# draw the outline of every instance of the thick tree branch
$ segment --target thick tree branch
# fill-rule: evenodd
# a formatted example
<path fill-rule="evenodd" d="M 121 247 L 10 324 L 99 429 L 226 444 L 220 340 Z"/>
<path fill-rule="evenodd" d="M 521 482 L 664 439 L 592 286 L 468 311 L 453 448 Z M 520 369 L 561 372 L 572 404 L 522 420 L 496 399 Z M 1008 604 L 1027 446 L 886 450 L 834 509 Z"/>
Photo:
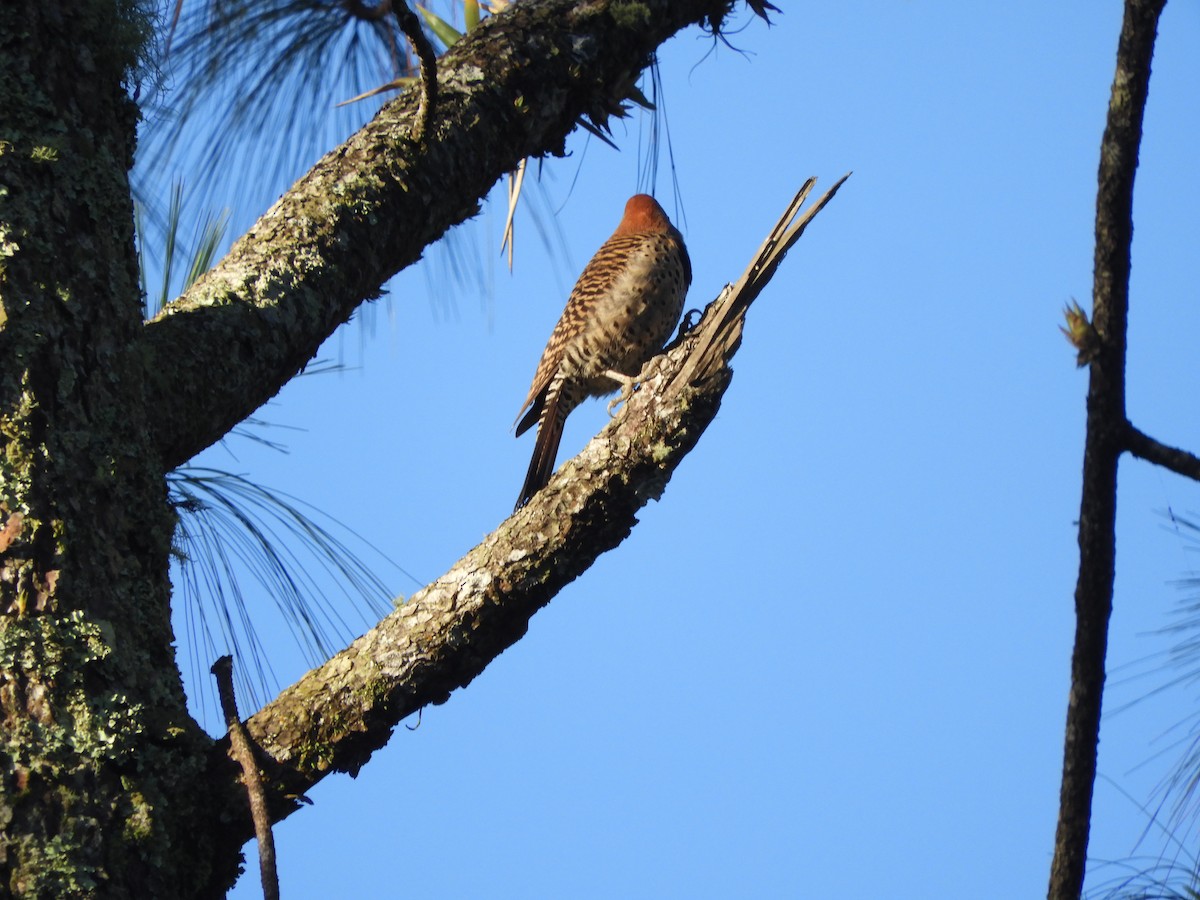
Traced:
<path fill-rule="evenodd" d="M 705 21 L 719 22 L 733 4 L 724 0 L 587 0 L 525 0 L 474 29 L 446 54 L 439 65 L 438 117 L 421 144 L 411 141 L 419 94 L 410 90 L 390 103 L 345 144 L 325 156 L 237 242 L 223 261 L 145 327 L 144 356 L 154 434 L 167 469 L 177 466 L 219 438 L 269 398 L 310 359 L 324 339 L 391 276 L 420 257 L 423 248 L 475 212 L 495 181 L 526 156 L 563 152 L 565 137 L 584 114 L 599 122 L 629 90 L 657 46 L 680 28 Z"/>
<path fill-rule="evenodd" d="M 1183 476 L 1200 481 L 1200 458 L 1186 451 L 1163 444 L 1130 425 L 1127 432 L 1126 441 L 1127 450 L 1135 456 L 1163 467 Z"/>
<path fill-rule="evenodd" d="M 672 473 L 714 417 L 733 373 L 727 364 L 738 347 L 748 302 L 742 288 L 757 295 L 781 258 L 783 246 L 768 245 L 736 289 L 728 288 L 709 306 L 702 320 L 645 368 L 640 388 L 580 455 L 564 464 L 545 488 L 443 576 L 418 593 L 364 636 L 288 689 L 245 724 L 256 746 L 277 764 L 271 776 L 280 819 L 295 807 L 283 797 L 301 795 L 331 771 L 356 772 L 389 737 L 397 722 L 427 705 L 445 702 L 453 690 L 468 685 L 495 657 L 525 634 L 531 616 L 606 551 L 618 545 L 632 531 L 638 509 L 661 494 Z M 225 748 L 220 744 L 214 749 L 215 771 L 222 771 Z M 233 829 L 230 839 L 244 842 L 250 832 Z M 840 183 L 809 209 L 820 210 Z M 229 806 L 236 814 L 240 798 L 233 792 Z M 785 227 L 798 209 L 790 207 Z"/>
<path fill-rule="evenodd" d="M 1075 596 L 1076 622 L 1057 833 L 1048 894 L 1051 900 L 1074 900 L 1080 896 L 1084 879 L 1097 755 L 1109 618 L 1111 613 L 1114 571 L 1117 462 L 1126 439 L 1125 366 L 1133 191 L 1157 22 L 1166 0 L 1126 0 L 1107 121 L 1101 147 L 1098 181 L 1092 322 L 1099 342 L 1091 362 L 1079 532 L 1080 562 Z"/>

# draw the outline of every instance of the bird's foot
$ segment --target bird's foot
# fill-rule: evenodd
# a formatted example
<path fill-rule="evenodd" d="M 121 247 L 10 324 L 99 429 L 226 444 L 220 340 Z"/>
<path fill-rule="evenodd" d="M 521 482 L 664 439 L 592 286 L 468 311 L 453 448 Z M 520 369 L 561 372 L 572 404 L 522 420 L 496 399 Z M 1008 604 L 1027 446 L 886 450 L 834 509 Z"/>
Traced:
<path fill-rule="evenodd" d="M 637 382 L 636 378 L 614 370 L 607 370 L 605 376 L 622 385 L 619 394 L 608 403 L 607 410 L 610 417 L 615 416 L 614 409 L 631 397 Z"/>
<path fill-rule="evenodd" d="M 703 316 L 703 311 L 698 309 L 690 309 L 684 313 L 677 332 L 676 339 L 682 338 L 695 328 Z"/>

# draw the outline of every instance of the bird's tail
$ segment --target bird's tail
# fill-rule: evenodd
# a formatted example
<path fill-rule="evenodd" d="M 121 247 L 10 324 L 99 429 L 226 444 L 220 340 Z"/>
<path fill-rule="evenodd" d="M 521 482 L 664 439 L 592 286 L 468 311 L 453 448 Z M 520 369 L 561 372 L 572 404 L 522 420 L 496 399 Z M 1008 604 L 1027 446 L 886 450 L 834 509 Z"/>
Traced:
<path fill-rule="evenodd" d="M 557 392 L 548 392 L 542 410 L 532 457 L 522 490 L 514 511 L 524 506 L 549 480 L 554 471 L 556 459 L 569 406 L 562 402 L 564 398 Z"/>

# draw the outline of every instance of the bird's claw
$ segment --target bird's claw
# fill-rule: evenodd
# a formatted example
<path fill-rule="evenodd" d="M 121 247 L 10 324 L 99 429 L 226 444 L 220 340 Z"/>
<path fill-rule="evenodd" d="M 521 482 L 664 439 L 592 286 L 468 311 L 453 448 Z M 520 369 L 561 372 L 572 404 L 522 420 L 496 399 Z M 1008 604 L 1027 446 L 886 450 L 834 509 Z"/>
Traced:
<path fill-rule="evenodd" d="M 681 338 L 690 332 L 699 322 L 703 315 L 702 311 L 698 309 L 690 309 L 684 313 L 677 332 L 677 338 Z"/>
<path fill-rule="evenodd" d="M 636 379 L 614 370 L 607 370 L 606 376 L 617 382 L 622 386 L 617 396 L 610 401 L 607 406 L 607 411 L 610 417 L 615 417 L 614 409 L 629 399 L 635 389 Z"/>

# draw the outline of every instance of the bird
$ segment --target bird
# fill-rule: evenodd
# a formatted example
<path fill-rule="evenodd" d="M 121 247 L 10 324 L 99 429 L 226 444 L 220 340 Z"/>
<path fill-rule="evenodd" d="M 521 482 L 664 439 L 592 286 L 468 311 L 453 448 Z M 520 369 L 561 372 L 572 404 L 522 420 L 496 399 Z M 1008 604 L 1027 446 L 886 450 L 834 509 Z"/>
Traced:
<path fill-rule="evenodd" d="M 514 431 L 518 437 L 537 423 L 537 434 L 533 454 L 516 509 L 522 507 L 551 479 L 566 419 L 585 398 L 608 395 L 621 387 L 623 392 L 610 408 L 626 396 L 645 363 L 660 351 L 678 321 L 692 277 L 691 263 L 682 236 L 657 201 L 648 194 L 636 194 L 627 201 L 622 219 L 616 229 L 585 266 L 544 349 Z"/>

